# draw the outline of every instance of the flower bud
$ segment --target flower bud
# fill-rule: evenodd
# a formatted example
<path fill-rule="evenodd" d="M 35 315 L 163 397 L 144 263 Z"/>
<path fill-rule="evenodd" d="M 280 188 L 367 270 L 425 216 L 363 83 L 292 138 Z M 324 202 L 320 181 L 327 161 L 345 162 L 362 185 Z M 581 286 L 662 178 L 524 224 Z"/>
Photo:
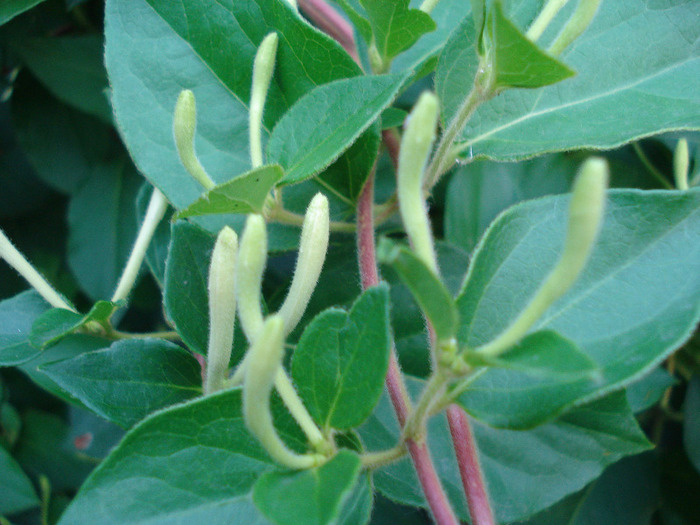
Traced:
<path fill-rule="evenodd" d="M 317 193 L 308 206 L 302 228 L 299 251 L 294 276 L 286 298 L 279 311 L 280 316 L 284 321 L 286 334 L 290 333 L 300 320 L 307 306 L 319 278 L 326 255 L 329 237 L 329 207 L 327 198 L 322 193 Z"/>
<path fill-rule="evenodd" d="M 591 23 L 598 9 L 601 0 L 579 0 L 577 7 L 573 14 L 550 47 L 548 51 L 552 56 L 558 56 L 586 30 Z"/>
<path fill-rule="evenodd" d="M 674 153 L 674 176 L 677 189 L 682 190 L 686 190 L 689 188 L 688 181 L 689 157 L 689 153 L 687 140 L 683 137 L 678 143 Z"/>
<path fill-rule="evenodd" d="M 421 96 L 410 114 L 402 140 L 399 156 L 397 192 L 402 220 L 412 247 L 417 254 L 434 273 L 438 274 L 437 263 L 433 245 L 432 234 L 422 189 L 422 179 L 435 136 L 439 109 L 437 97 L 431 93 L 427 92 Z"/>
<path fill-rule="evenodd" d="M 262 41 L 257 51 L 254 61 L 249 114 L 249 134 L 250 150 L 252 167 L 257 168 L 263 165 L 261 136 L 263 114 L 266 97 L 273 74 L 278 43 L 278 37 L 276 33 L 270 33 Z"/>
<path fill-rule="evenodd" d="M 250 214 L 247 219 L 245 229 L 242 236 L 238 257 L 236 275 L 237 283 L 238 313 L 243 330 L 248 340 L 252 343 L 263 326 L 263 319 L 261 307 L 261 291 L 262 277 L 265 269 L 267 256 L 267 238 L 265 221 L 262 216 L 255 214 Z"/>
<path fill-rule="evenodd" d="M 173 128 L 176 147 L 181 161 L 191 176 L 207 190 L 213 188 L 215 184 L 205 170 L 197 158 L 194 147 L 194 141 L 196 125 L 196 106 L 194 94 L 191 90 L 183 90 L 178 97 L 174 112 L 174 119 Z"/>
<path fill-rule="evenodd" d="M 236 307 L 235 282 L 235 275 L 237 244 L 237 234 L 226 225 L 219 233 L 212 255 L 210 266 L 208 286 L 210 323 L 206 379 L 204 387 L 206 395 L 222 388 L 227 372 L 232 350 Z"/>

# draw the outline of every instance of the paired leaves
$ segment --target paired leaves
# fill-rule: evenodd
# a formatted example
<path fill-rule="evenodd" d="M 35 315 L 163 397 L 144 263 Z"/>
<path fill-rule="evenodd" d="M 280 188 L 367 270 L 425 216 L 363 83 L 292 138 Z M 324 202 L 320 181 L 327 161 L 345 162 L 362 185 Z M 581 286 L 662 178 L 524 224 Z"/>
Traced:
<path fill-rule="evenodd" d="M 358 426 L 368 417 L 381 394 L 388 365 L 390 343 L 388 286 L 382 285 L 366 291 L 355 303 L 349 313 L 336 309 L 326 310 L 311 321 L 300 339 L 293 357 L 292 374 L 300 395 L 313 418 L 324 428 L 349 429 Z"/>
<path fill-rule="evenodd" d="M 40 349 L 42 349 L 56 342 L 65 336 L 84 326 L 91 321 L 106 321 L 115 309 L 117 305 L 108 301 L 98 301 L 85 316 L 72 311 L 60 308 L 53 308 L 45 312 L 34 321 L 30 338 L 31 344 Z"/>

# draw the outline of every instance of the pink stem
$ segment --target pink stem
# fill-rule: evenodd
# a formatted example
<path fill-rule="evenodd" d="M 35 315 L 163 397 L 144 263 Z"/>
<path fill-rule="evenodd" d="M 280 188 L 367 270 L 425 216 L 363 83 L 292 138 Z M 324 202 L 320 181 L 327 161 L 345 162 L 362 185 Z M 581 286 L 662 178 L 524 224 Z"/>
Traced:
<path fill-rule="evenodd" d="M 429 506 L 438 525 L 457 525 L 458 521 L 446 496 L 435 469 L 426 443 L 407 439 L 406 443 Z M 357 242 L 360 271 L 363 289 L 378 285 L 379 279 L 376 261 L 373 216 L 374 174 L 372 171 L 361 193 L 357 209 Z M 386 384 L 401 428 L 405 424 L 409 409 L 409 399 L 401 374 L 394 347 L 392 347 Z"/>
<path fill-rule="evenodd" d="M 323 0 L 299 0 L 299 5 L 302 11 L 322 30 L 341 44 L 341 45 L 356 62 L 359 63 L 359 58 L 354 38 L 353 28 L 345 20 L 345 19 Z"/>
<path fill-rule="evenodd" d="M 473 525 L 494 525 L 495 523 L 479 461 L 477 447 L 467 416 L 459 406 L 453 404 L 446 410 L 451 434 L 458 462 L 460 474 L 468 503 L 471 520 Z"/>

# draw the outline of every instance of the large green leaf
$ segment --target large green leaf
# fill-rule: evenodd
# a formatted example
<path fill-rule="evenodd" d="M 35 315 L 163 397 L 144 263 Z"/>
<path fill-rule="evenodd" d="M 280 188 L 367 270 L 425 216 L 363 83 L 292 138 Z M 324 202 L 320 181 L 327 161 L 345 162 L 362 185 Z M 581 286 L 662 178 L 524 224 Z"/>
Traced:
<path fill-rule="evenodd" d="M 263 474 L 254 485 L 253 500 L 260 512 L 278 525 L 322 525 L 336 523 L 340 516 L 341 505 L 349 496 L 357 482 L 361 466 L 359 457 L 355 453 L 345 450 L 338 453 L 332 460 L 318 468 L 300 471 L 274 471 Z"/>
<path fill-rule="evenodd" d="M 224 182 L 249 169 L 248 146 L 248 112 L 253 60 L 258 45 L 269 32 L 276 31 L 280 37 L 274 76 L 266 104 L 264 126 L 269 131 L 288 108 L 313 87 L 338 79 L 359 75 L 361 70 L 337 43 L 305 22 L 285 0 L 187 0 L 177 3 L 166 0 L 108 0 L 106 10 L 106 62 L 113 91 L 112 101 L 123 137 L 140 170 L 166 195 L 176 208 L 184 208 L 200 195 L 201 189 L 180 164 L 172 136 L 173 110 L 179 91 L 184 88 L 192 89 L 197 100 L 198 116 L 196 147 L 204 166 L 216 182 Z"/>
<path fill-rule="evenodd" d="M 283 177 L 283 169 L 277 165 L 270 165 L 254 169 L 225 183 L 220 184 L 208 191 L 200 198 L 179 213 L 176 217 L 181 218 L 201 215 L 231 213 L 262 213 L 266 198 L 275 184 Z"/>
<path fill-rule="evenodd" d="M 361 424 L 370 414 L 381 394 L 388 365 L 390 342 L 388 286 L 380 285 L 365 292 L 354 304 L 349 313 L 336 309 L 327 310 L 315 318 L 307 327 L 299 341 L 293 357 L 292 370 L 293 377 L 299 389 L 299 393 L 313 418 L 324 428 L 348 429 Z"/>
<path fill-rule="evenodd" d="M 179 347 L 166 341 L 154 339 L 120 340 L 107 348 L 83 354 L 73 358 L 47 364 L 40 369 L 65 390 L 99 415 L 124 427 L 129 427 L 155 410 L 190 399 L 201 394 L 201 368 L 192 355 Z"/>
<path fill-rule="evenodd" d="M 210 259 L 215 240 L 213 235 L 194 225 L 184 221 L 177 221 L 172 226 L 169 253 L 166 263 L 164 297 L 164 304 L 167 315 L 174 324 L 180 336 L 190 349 L 202 355 L 206 355 L 207 351 L 209 323 L 208 288 L 207 288 Z"/>
<path fill-rule="evenodd" d="M 108 81 L 103 61 L 104 55 L 104 38 L 100 35 L 82 35 L 56 38 L 43 38 L 15 39 L 12 43 L 12 49 L 17 52 L 29 69 L 59 100 L 99 118 L 110 125 L 112 121 L 112 112 L 108 99 Z"/>
<path fill-rule="evenodd" d="M 700 191 L 679 192 L 663 191 L 611 190 L 599 240 L 582 275 L 568 292 L 548 309 L 532 330 L 551 329 L 571 340 L 600 366 L 601 381 L 573 380 L 563 383 L 539 380 L 514 371 L 490 370 L 474 381 L 460 400 L 471 414 L 496 426 L 525 427 L 535 425 L 574 405 L 626 386 L 652 369 L 689 336 L 700 315 Z M 491 340 L 505 328 L 525 306 L 559 257 L 566 227 L 569 197 L 552 197 L 528 202 L 511 208 L 491 226 L 472 259 L 469 273 L 457 303 L 461 317 L 460 342 L 473 348 Z"/>
<path fill-rule="evenodd" d="M 589 525 L 612 524 L 641 524 L 650 523 L 659 501 L 659 490 L 657 476 L 657 468 L 652 454 L 643 454 L 624 459 L 606 469 L 601 477 L 581 491 L 566 498 L 552 507 L 528 520 L 522 525 Z"/>
<path fill-rule="evenodd" d="M 559 57 L 578 75 L 561 84 L 533 91 L 514 90 L 504 93 L 479 108 L 468 124 L 461 138 L 473 155 L 503 160 L 519 159 L 547 152 L 586 147 L 610 148 L 640 137 L 668 130 L 700 128 L 700 102 L 697 89 L 693 89 L 700 72 L 699 48 L 695 44 L 700 34 L 697 20 L 700 15 L 700 3 L 689 1 L 618 0 L 614 2 L 603 2 L 592 24 L 580 38 Z M 467 19 L 450 39 L 441 57 L 436 80 L 438 93 L 443 103 L 443 121 L 449 122 L 471 87 L 476 67 L 473 22 Z M 654 41 L 651 48 L 638 43 Z"/>
<path fill-rule="evenodd" d="M 0 497 L 0 514 L 4 515 L 8 515 L 38 506 L 40 502 L 30 481 L 19 465 L 5 448 L 0 445 L 0 487 L 2 487 L 2 497 Z"/>
<path fill-rule="evenodd" d="M 0 7 L 0 24 L 4 24 L 21 13 L 42 2 L 44 0 L 5 0 Z"/>
<path fill-rule="evenodd" d="M 141 524 L 171 524 L 175 522 L 202 523 L 268 523 L 252 503 L 252 492 L 255 481 L 275 465 L 255 438 L 248 433 L 243 419 L 240 390 L 228 390 L 156 413 L 133 428 L 86 482 L 59 522 L 63 525 L 91 523 L 128 525 Z M 282 411 L 278 420 L 280 434 L 297 449 L 304 444 L 291 418 Z"/>
<path fill-rule="evenodd" d="M 71 269 L 81 287 L 93 300 L 106 299 L 111 297 L 131 251 L 137 232 L 135 200 L 143 180 L 125 155 L 110 162 L 96 166 L 88 181 L 76 192 L 71 200 L 68 216 L 69 231 L 68 250 L 68 261 Z"/>
<path fill-rule="evenodd" d="M 391 103 L 406 79 L 406 75 L 387 75 L 383 76 L 363 76 L 340 80 L 318 87 L 299 100 L 280 120 L 272 132 L 267 147 L 268 160 L 282 165 L 285 169 L 284 183 L 299 182 L 318 173 L 338 157 Z"/>
<path fill-rule="evenodd" d="M 21 293 L 14 297 L 0 302 L 0 366 L 10 366 L 19 364 L 30 359 L 41 351 L 32 345 L 29 340 L 33 323 L 41 314 L 50 309 L 50 305 L 34 291 L 30 290 Z"/>
<path fill-rule="evenodd" d="M 578 408 L 554 421 L 532 430 L 524 431 L 497 429 L 472 421 L 472 425 L 497 522 L 508 523 L 522 519 L 548 507 L 565 496 L 579 490 L 599 476 L 605 467 L 628 455 L 638 453 L 651 447 L 627 405 L 623 392 L 614 394 Z M 466 519 L 467 509 L 446 418 L 442 414 L 430 420 L 428 428 L 428 442 L 433 458 L 441 458 L 434 463 L 454 508 L 462 519 Z M 376 488 L 399 503 L 427 507 L 421 488 L 410 459 L 404 458 L 399 462 L 377 470 L 373 475 Z M 367 450 L 381 450 L 394 445 L 400 433 L 388 396 L 384 395 L 373 415 L 359 431 Z M 424 385 L 423 381 L 409 380 L 409 390 L 416 394 Z"/>
<path fill-rule="evenodd" d="M 403 51 L 411 47 L 424 34 L 436 29 L 436 24 L 428 14 L 418 9 L 409 9 L 409 0 L 362 0 L 362 4 L 367 12 L 373 34 L 374 42 L 378 52 L 383 60 L 391 59 Z"/>

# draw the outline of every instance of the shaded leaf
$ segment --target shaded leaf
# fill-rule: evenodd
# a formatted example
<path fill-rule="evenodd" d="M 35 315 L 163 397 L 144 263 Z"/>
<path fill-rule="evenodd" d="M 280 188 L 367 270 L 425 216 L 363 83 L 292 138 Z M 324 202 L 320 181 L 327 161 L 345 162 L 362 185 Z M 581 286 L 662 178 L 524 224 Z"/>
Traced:
<path fill-rule="evenodd" d="M 341 450 L 335 457 L 321 467 L 300 471 L 275 471 L 264 473 L 256 482 L 253 491 L 253 500 L 260 512 L 279 525 L 321 525 L 336 523 L 343 502 L 347 499 L 357 482 L 361 466 L 359 456 L 347 450 Z"/>
<path fill-rule="evenodd" d="M 2 496 L 0 496 L 0 514 L 4 515 L 8 515 L 39 506 L 40 502 L 30 481 L 19 465 L 5 448 L 0 445 L 0 487 L 2 487 Z"/>
<path fill-rule="evenodd" d="M 76 357 L 43 365 L 40 369 L 65 390 L 78 399 L 97 414 L 124 427 L 129 427 L 155 410 L 190 399 L 201 394 L 201 368 L 193 356 L 176 345 L 166 341 L 154 339 L 136 339 L 115 342 L 108 348 L 82 354 Z"/>
<path fill-rule="evenodd" d="M 19 364 L 30 359 L 41 351 L 32 345 L 29 340 L 33 323 L 40 315 L 50 309 L 50 305 L 33 290 L 29 290 L 21 293 L 12 298 L 0 302 L 0 366 L 10 366 Z"/>
<path fill-rule="evenodd" d="M 0 24 L 4 24 L 21 13 L 42 2 L 44 0 L 5 0 L 1 6 L 0 4 Z"/>
<path fill-rule="evenodd" d="M 36 347 L 42 349 L 56 342 L 65 336 L 83 326 L 90 321 L 104 321 L 108 319 L 117 306 L 116 304 L 108 301 L 98 301 L 86 315 L 61 308 L 53 308 L 45 312 L 36 319 L 33 324 L 30 339 L 31 344 Z"/>
<path fill-rule="evenodd" d="M 696 374 L 690 381 L 688 387 L 683 408 L 684 415 L 683 436 L 683 443 L 688 458 L 696 470 L 700 473 L 700 378 Z"/>

